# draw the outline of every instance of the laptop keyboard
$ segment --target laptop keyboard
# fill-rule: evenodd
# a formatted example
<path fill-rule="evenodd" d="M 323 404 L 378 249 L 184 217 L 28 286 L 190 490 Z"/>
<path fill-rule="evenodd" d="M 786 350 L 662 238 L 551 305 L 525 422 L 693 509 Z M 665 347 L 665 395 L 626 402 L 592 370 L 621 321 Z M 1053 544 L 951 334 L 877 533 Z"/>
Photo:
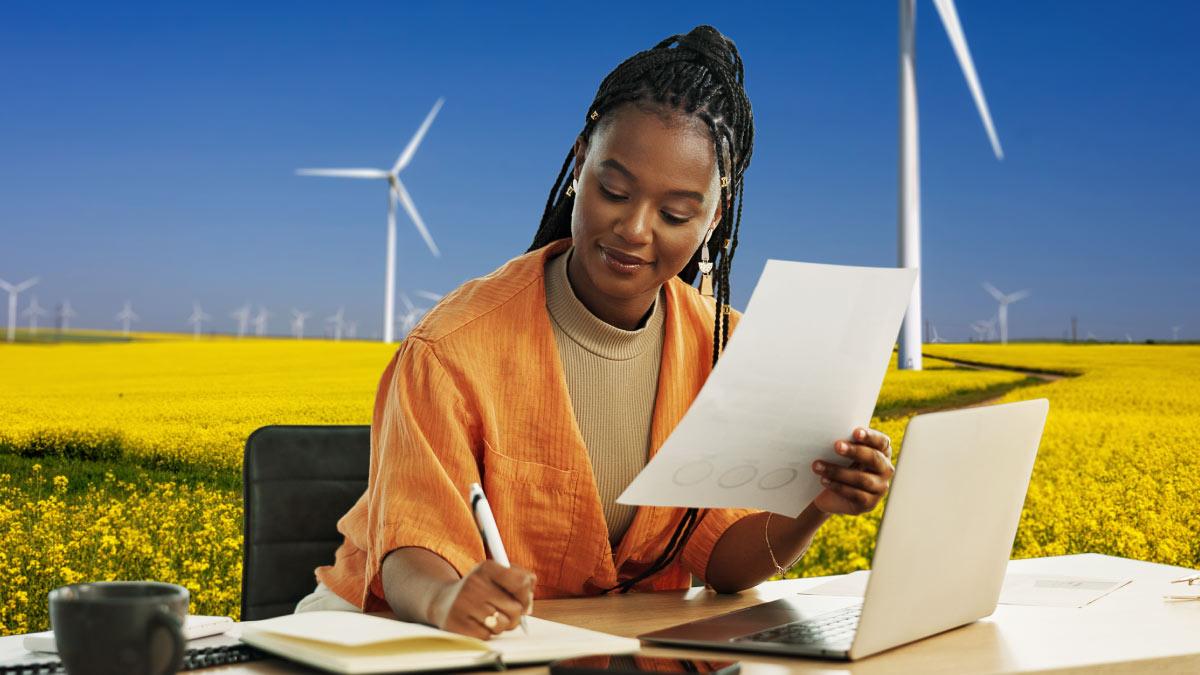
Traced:
<path fill-rule="evenodd" d="M 733 639 L 732 642 L 751 642 L 785 644 L 813 644 L 820 643 L 849 644 L 853 638 L 861 612 L 861 604 L 830 612 L 811 619 L 781 625 Z"/>

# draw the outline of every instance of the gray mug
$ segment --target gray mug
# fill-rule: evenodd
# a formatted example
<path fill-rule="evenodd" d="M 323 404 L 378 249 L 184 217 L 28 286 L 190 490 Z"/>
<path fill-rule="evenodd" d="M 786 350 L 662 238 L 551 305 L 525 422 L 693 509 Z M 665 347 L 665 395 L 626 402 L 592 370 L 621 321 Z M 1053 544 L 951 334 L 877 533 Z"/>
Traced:
<path fill-rule="evenodd" d="M 181 628 L 188 614 L 189 593 L 183 586 L 144 580 L 84 583 L 56 588 L 49 593 L 50 620 L 59 655 L 69 675 L 172 675 L 183 665 L 184 641 Z"/>

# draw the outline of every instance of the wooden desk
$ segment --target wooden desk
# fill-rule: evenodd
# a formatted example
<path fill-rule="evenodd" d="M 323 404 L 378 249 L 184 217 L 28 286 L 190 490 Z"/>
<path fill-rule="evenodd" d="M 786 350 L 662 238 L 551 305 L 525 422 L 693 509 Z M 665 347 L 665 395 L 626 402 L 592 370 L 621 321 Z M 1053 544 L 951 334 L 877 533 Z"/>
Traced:
<path fill-rule="evenodd" d="M 1012 561 L 1009 572 L 1053 574 L 1134 579 L 1132 583 L 1081 609 L 1050 608 L 1000 605 L 994 614 L 978 622 L 853 663 L 764 656 L 743 653 L 650 648 L 642 649 L 648 655 L 740 660 L 745 675 L 780 675 L 784 673 L 1026 673 L 1043 671 L 1105 673 L 1200 673 L 1200 601 L 1170 603 L 1161 599 L 1164 594 L 1180 594 L 1187 588 L 1167 583 L 1192 571 L 1187 569 L 1092 554 Z M 633 636 L 687 621 L 703 618 L 799 592 L 829 579 L 817 578 L 764 583 L 756 589 L 734 596 L 720 596 L 700 588 L 686 591 L 593 598 L 540 601 L 535 604 L 536 616 L 624 636 Z M 318 672 L 282 661 L 272 660 L 208 669 L 199 672 L 226 675 Z M 20 636 L 0 637 L 0 664 L 21 654 Z M 546 667 L 514 669 L 510 673 L 545 673 Z M 815 596 L 814 602 L 829 601 Z"/>

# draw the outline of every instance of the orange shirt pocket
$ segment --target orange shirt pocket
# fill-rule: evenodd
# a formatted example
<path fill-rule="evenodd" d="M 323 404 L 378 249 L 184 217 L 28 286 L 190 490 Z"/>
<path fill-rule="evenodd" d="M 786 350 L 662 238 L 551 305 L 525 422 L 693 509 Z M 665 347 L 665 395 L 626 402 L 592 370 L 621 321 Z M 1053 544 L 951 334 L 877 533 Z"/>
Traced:
<path fill-rule="evenodd" d="M 496 450 L 485 441 L 482 474 L 484 491 L 494 513 L 501 536 L 511 563 L 532 570 L 538 577 L 536 596 L 557 595 L 562 593 L 561 582 L 566 556 L 571 544 L 578 476 L 576 471 L 511 457 Z"/>

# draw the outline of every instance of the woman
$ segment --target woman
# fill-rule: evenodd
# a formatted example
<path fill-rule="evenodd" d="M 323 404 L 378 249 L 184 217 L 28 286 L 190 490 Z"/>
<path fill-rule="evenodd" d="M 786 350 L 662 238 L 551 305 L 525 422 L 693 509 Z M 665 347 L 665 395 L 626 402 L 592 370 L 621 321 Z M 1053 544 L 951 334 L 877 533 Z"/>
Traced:
<path fill-rule="evenodd" d="M 623 61 L 602 83 L 556 181 L 530 251 L 449 294 L 406 339 L 382 376 L 374 410 L 370 475 L 366 493 L 338 523 L 345 538 L 333 565 L 318 568 L 319 589 L 296 609 L 392 610 L 398 617 L 486 639 L 515 626 L 537 598 L 687 587 L 693 574 L 719 592 L 735 592 L 756 585 L 799 557 L 830 513 L 864 513 L 878 505 L 892 475 L 889 439 L 873 430 L 858 429 L 835 449 L 854 463 L 847 467 L 813 464 L 826 489 L 796 519 L 745 510 L 688 510 L 618 505 L 615 499 L 679 422 L 716 361 L 738 316 L 729 309 L 729 274 L 738 239 L 743 179 L 752 151 L 753 124 L 740 57 L 733 43 L 710 26 L 701 26 Z M 472 482 L 483 483 L 513 565 L 510 569 L 488 560 L 465 496 Z M 690 286 L 700 272 L 700 291 Z"/>

